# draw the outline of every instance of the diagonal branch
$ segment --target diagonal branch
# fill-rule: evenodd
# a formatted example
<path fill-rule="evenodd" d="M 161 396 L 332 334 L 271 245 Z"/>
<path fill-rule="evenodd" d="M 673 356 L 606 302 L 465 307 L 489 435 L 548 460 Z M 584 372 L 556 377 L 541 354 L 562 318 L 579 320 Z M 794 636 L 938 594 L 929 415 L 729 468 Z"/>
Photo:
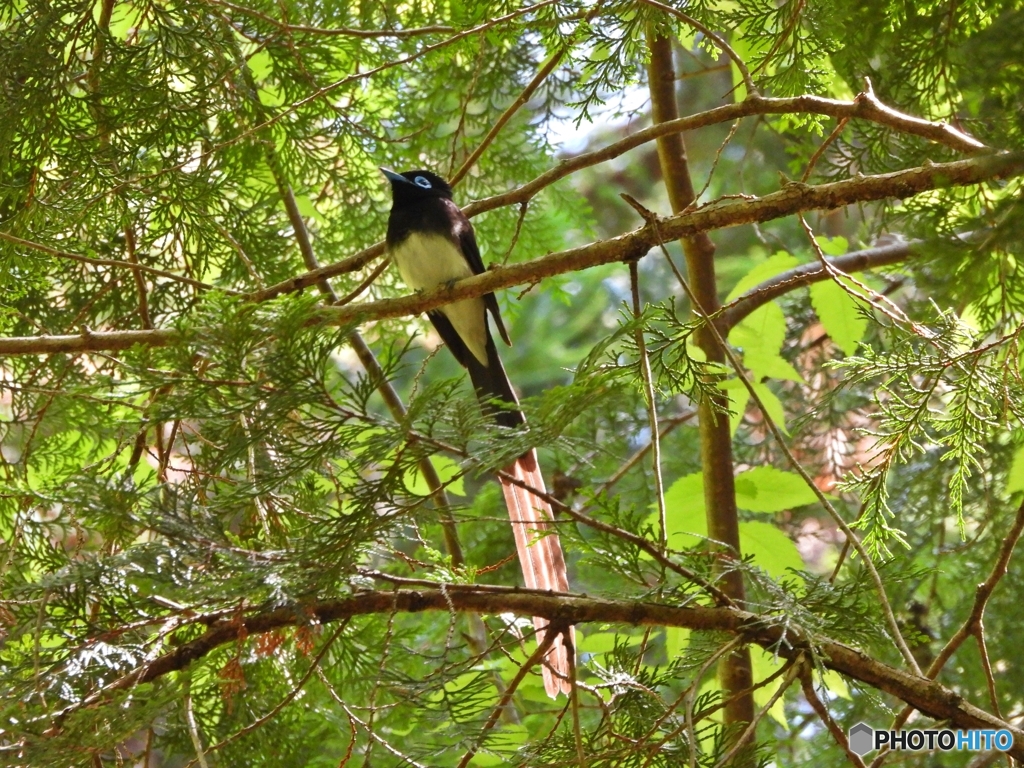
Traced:
<path fill-rule="evenodd" d="M 864 763 L 861 757 L 850 750 L 848 738 L 846 734 L 833 719 L 827 708 L 815 691 L 811 665 L 805 665 L 801 670 L 800 678 L 802 688 L 805 698 L 832 736 L 834 741 L 846 752 L 847 758 L 855 768 L 864 768 Z"/>
<path fill-rule="evenodd" d="M 829 273 L 821 263 L 815 262 L 795 267 L 767 280 L 751 289 L 723 307 L 715 319 L 716 324 L 723 335 L 754 311 L 765 304 L 797 288 L 830 279 Z M 861 250 L 826 260 L 829 264 L 844 272 L 858 272 L 877 267 L 898 263 L 918 256 L 921 241 L 906 241 Z"/>
<path fill-rule="evenodd" d="M 524 663 L 510 682 L 478 734 L 474 742 L 460 761 L 457 768 L 465 768 L 477 753 L 486 734 L 494 727 L 502 713 L 510 703 L 513 695 L 530 670 L 540 663 L 557 637 L 568 628 L 562 626 L 550 625 L 534 651 Z"/>
<path fill-rule="evenodd" d="M 787 659 L 796 659 L 801 653 L 813 653 L 824 666 L 905 701 L 926 715 L 961 728 L 1008 729 L 1015 741 L 1008 754 L 1024 760 L 1024 731 L 967 702 L 961 694 L 936 682 L 887 665 L 848 645 L 810 637 L 790 622 L 775 624 L 766 617 L 734 608 L 689 606 L 685 607 L 632 600 L 612 600 L 573 594 L 552 594 L 513 588 L 445 584 L 443 589 L 408 589 L 360 592 L 344 598 L 283 606 L 251 614 L 241 620 L 215 621 L 207 632 L 125 675 L 75 707 L 100 705 L 110 693 L 142 684 L 183 669 L 223 645 L 237 642 L 240 631 L 252 635 L 290 626 L 333 622 L 356 616 L 376 614 L 465 611 L 490 614 L 509 612 L 521 616 L 540 616 L 559 624 L 612 623 L 639 626 L 670 626 L 729 633 L 772 650 Z M 56 714 L 54 733 L 59 727 L 63 713 Z"/>
<path fill-rule="evenodd" d="M 969 155 L 987 154 L 993 151 L 973 138 L 944 123 L 933 123 L 895 110 L 883 104 L 870 91 L 861 94 L 852 101 L 842 101 L 809 95 L 784 98 L 769 98 L 753 95 L 743 101 L 656 124 L 602 148 L 566 159 L 533 180 L 515 189 L 464 206 L 463 210 L 469 218 L 502 207 L 526 203 L 547 187 L 579 170 L 616 158 L 631 150 L 662 137 L 733 121 L 749 116 L 775 114 L 815 114 L 843 119 L 865 119 L 905 134 L 917 136 Z M 360 270 L 369 262 L 383 254 L 383 243 L 377 243 L 347 258 L 312 272 L 297 276 L 249 295 L 254 301 L 261 301 L 314 285 L 321 279 Z"/>
<path fill-rule="evenodd" d="M 925 674 L 931 678 L 936 677 L 949 659 L 964 642 L 975 633 L 981 624 L 986 606 L 997 585 L 1006 574 L 1011 556 L 1024 531 L 1024 502 L 1018 509 L 1013 525 L 1006 535 L 993 568 L 984 582 L 978 585 L 972 610 L 963 624 L 940 652 Z"/>
<path fill-rule="evenodd" d="M 762 197 L 717 200 L 697 209 L 665 218 L 622 235 L 528 261 L 493 269 L 429 292 L 397 298 L 322 309 L 316 322 L 339 325 L 415 315 L 460 299 L 471 298 L 512 286 L 535 283 L 545 278 L 590 267 L 640 258 L 659 242 L 659 236 L 669 240 L 744 224 L 767 221 L 810 210 L 830 210 L 851 204 L 893 198 L 904 199 L 929 190 L 967 185 L 1024 175 L 1024 153 L 1003 153 L 940 164 L 930 164 L 900 171 L 817 185 L 790 182 L 780 190 Z M 179 334 L 173 329 L 98 332 L 83 328 L 82 334 L 54 336 L 0 338 L 0 354 L 14 355 L 124 350 L 136 344 L 169 345 Z M 292 280 L 296 286 L 315 285 L 329 275 L 326 267 Z"/>

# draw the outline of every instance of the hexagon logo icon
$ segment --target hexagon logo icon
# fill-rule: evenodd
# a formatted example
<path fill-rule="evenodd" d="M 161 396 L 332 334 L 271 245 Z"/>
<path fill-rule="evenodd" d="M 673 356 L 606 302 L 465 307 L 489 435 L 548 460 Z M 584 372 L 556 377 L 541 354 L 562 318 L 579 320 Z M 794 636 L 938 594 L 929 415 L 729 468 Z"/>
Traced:
<path fill-rule="evenodd" d="M 849 745 L 851 751 L 859 756 L 863 756 L 874 749 L 874 729 L 861 721 L 850 728 L 848 734 Z"/>

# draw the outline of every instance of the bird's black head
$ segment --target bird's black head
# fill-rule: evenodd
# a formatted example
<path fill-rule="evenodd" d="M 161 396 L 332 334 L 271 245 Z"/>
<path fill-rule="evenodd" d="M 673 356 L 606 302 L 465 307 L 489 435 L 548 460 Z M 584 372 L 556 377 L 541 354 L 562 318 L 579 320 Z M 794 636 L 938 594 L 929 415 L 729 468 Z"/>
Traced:
<path fill-rule="evenodd" d="M 432 198 L 452 198 L 452 189 L 444 179 L 429 171 L 423 170 L 408 171 L 400 174 L 385 168 L 381 168 L 382 173 L 388 178 L 392 189 L 394 204 L 399 205 L 409 204 Z"/>

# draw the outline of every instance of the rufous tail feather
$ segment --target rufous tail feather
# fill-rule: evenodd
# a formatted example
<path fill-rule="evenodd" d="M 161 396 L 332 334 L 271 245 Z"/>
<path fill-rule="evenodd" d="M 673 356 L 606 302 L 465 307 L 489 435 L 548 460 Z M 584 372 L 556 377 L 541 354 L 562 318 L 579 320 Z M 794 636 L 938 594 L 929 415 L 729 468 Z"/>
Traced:
<path fill-rule="evenodd" d="M 547 501 L 527 488 L 546 493 L 543 477 L 540 471 L 535 450 L 531 449 L 506 468 L 506 473 L 519 481 L 520 485 L 503 476 L 499 478 L 510 517 L 526 588 L 558 592 L 568 592 L 567 572 L 560 542 L 554 527 L 551 507 Z M 560 692 L 570 695 L 572 674 L 569 653 L 575 646 L 574 631 L 570 626 L 568 640 L 561 634 L 553 640 L 542 664 L 542 674 L 547 694 L 554 699 Z M 533 617 L 538 642 L 544 643 L 549 620 L 540 617 Z"/>

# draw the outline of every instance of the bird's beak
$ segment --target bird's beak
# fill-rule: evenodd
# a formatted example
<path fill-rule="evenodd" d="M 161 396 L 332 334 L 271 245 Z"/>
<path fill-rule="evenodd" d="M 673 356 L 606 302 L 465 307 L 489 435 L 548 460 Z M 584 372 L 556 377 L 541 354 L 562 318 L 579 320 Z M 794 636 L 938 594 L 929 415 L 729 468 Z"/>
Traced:
<path fill-rule="evenodd" d="M 378 168 L 387 178 L 391 183 L 411 183 L 410 181 L 400 174 L 383 167 Z"/>

